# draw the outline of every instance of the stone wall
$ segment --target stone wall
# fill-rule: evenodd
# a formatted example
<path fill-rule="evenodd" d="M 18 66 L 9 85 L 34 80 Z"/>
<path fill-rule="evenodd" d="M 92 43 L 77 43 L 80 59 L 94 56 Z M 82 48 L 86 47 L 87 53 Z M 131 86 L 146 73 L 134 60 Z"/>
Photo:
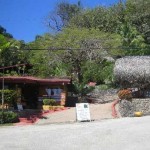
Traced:
<path fill-rule="evenodd" d="M 134 116 L 134 112 L 139 111 L 143 112 L 144 115 L 150 115 L 150 98 L 141 99 L 141 98 L 139 99 L 132 99 L 132 101 L 123 100 L 119 101 L 119 111 L 122 117 L 130 117 Z"/>
<path fill-rule="evenodd" d="M 104 103 L 108 103 L 114 101 L 116 99 L 118 99 L 117 93 L 118 89 L 114 89 L 102 90 L 96 89 L 90 93 L 86 96 L 87 101 L 91 101 L 90 100 L 94 103 L 103 104 Z"/>

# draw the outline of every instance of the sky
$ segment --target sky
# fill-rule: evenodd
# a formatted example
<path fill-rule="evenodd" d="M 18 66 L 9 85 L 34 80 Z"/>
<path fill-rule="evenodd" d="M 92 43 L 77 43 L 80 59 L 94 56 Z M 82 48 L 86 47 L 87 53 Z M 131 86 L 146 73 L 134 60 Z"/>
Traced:
<path fill-rule="evenodd" d="M 56 7 L 57 4 L 63 0 L 0 0 L 0 25 L 6 29 L 8 33 L 12 34 L 15 39 L 19 40 L 23 40 L 26 42 L 30 42 L 34 40 L 36 35 L 41 35 L 47 32 L 53 32 L 46 26 L 45 21 L 45 19 L 48 15 L 49 13 L 54 11 Z M 81 0 L 81 3 L 84 8 L 92 8 L 99 5 L 108 6 L 113 4 L 119 1 L 120 0 Z M 79 1 L 77 0 L 67 0 L 68 2 L 72 3 L 76 3 Z"/>

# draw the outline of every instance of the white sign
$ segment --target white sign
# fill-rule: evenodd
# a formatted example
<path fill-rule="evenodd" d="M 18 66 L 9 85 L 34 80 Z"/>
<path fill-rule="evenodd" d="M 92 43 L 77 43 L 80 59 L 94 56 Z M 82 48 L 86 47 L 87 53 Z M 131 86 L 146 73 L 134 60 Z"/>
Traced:
<path fill-rule="evenodd" d="M 17 106 L 19 111 L 23 110 L 23 106 L 21 104 L 17 104 Z"/>
<path fill-rule="evenodd" d="M 88 121 L 89 120 L 90 122 L 91 118 L 90 115 L 89 104 L 87 103 L 76 103 L 76 109 L 77 121 Z"/>

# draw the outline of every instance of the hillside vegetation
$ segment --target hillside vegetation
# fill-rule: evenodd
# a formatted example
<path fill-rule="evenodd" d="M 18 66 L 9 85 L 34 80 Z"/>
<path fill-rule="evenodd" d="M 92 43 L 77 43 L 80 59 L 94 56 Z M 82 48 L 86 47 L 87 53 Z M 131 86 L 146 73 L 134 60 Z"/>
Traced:
<path fill-rule="evenodd" d="M 85 84 L 90 81 L 95 82 L 98 84 L 107 84 L 105 83 L 113 84 L 114 81 L 113 76 L 113 68 L 115 60 L 120 57 L 131 55 L 150 55 L 150 1 L 148 0 L 128 0 L 125 2 L 119 2 L 114 5 L 108 7 L 100 6 L 93 8 L 83 8 L 84 4 L 81 5 L 80 0 L 77 4 L 73 4 L 66 2 L 60 2 L 57 6 L 55 13 L 51 13 L 46 18 L 46 25 L 50 28 L 55 31 L 55 34 L 47 33 L 43 35 L 37 35 L 34 41 L 27 43 L 23 41 L 18 41 L 11 36 L 4 28 L 0 26 L 0 62 L 1 66 L 7 66 L 25 63 L 33 64 L 33 68 L 28 71 L 28 75 L 31 75 L 43 77 L 49 77 L 56 76 L 61 77 L 68 76 L 72 77 L 73 81 L 78 84 Z M 19 72 L 14 72 L 12 71 L 7 74 L 19 74 Z M 26 68 L 18 68 L 18 70 L 25 69 Z"/>

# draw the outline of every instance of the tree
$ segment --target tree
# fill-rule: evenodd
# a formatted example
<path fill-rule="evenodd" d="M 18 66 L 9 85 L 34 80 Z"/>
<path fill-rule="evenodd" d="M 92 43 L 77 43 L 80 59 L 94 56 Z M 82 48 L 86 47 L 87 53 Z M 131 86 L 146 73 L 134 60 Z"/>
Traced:
<path fill-rule="evenodd" d="M 1 66 L 3 64 L 4 66 L 5 59 L 3 58 L 3 54 L 6 49 L 10 46 L 10 42 L 7 41 L 5 37 L 1 34 L 0 35 L 0 56 Z M 7 57 L 8 57 L 8 56 L 7 55 Z"/>
<path fill-rule="evenodd" d="M 148 0 L 127 0 L 126 5 L 126 15 L 130 22 L 136 27 L 137 31 L 141 33 L 144 37 L 146 43 L 149 44 L 150 44 L 150 13 L 149 9 L 150 5 L 150 1 Z"/>
<path fill-rule="evenodd" d="M 23 63 L 27 63 L 27 58 L 25 50 L 24 52 L 23 49 L 25 46 L 25 45 L 24 41 L 17 41 L 13 39 L 8 42 L 9 43 L 9 47 L 7 47 L 1 51 L 1 57 L 3 60 L 5 66 L 15 65 L 18 64 Z"/>
<path fill-rule="evenodd" d="M 120 2 L 113 6 L 108 7 L 100 6 L 97 7 L 92 9 L 87 9 L 83 10 L 80 14 L 75 15 L 71 20 L 70 22 L 71 26 L 75 26 L 79 28 L 88 28 L 88 29 L 92 28 L 99 29 L 101 31 L 107 32 L 116 33 L 117 28 L 121 21 L 122 23 L 124 20 L 125 11 L 124 4 Z"/>
<path fill-rule="evenodd" d="M 7 66 L 14 65 L 22 63 L 27 63 L 27 53 L 24 51 L 22 50 L 24 49 L 26 45 L 24 41 L 19 41 L 12 38 L 12 37 L 13 36 L 6 32 L 6 28 L 5 30 L 4 28 L 0 26 L 0 55 L 1 65 Z"/>
<path fill-rule="evenodd" d="M 55 39 L 57 42 L 55 46 L 58 47 L 63 45 L 64 48 L 67 47 L 66 51 L 63 52 L 60 58 L 61 59 L 63 63 L 68 65 L 68 73 L 73 75 L 74 79 L 81 83 L 84 79 L 83 74 L 84 69 L 81 68 L 87 63 L 85 62 L 93 62 L 93 61 L 98 64 L 99 64 L 99 68 L 102 65 L 100 65 L 104 59 L 104 57 L 112 55 L 116 55 L 116 50 L 114 50 L 114 46 L 118 47 L 120 43 L 120 40 L 118 40 L 118 35 L 106 33 L 100 31 L 95 29 L 90 29 L 82 28 L 82 30 L 81 30 L 77 28 L 67 28 L 63 30 L 63 32 L 58 34 Z M 119 51 L 119 49 L 117 54 L 118 56 Z"/>
<path fill-rule="evenodd" d="M 79 0 L 77 4 L 71 4 L 68 2 L 61 2 L 57 4 L 56 11 L 52 13 L 52 11 L 48 17 L 47 17 L 46 21 L 47 25 L 52 29 L 57 31 L 61 31 L 64 26 L 65 28 L 68 24 L 71 18 L 76 15 L 82 10 L 80 1 Z"/>
<path fill-rule="evenodd" d="M 30 53 L 29 60 L 32 65 L 33 63 L 33 67 L 30 74 L 43 77 L 58 76 L 66 76 L 66 64 L 63 64 L 61 60 L 62 51 L 55 51 L 51 49 L 55 47 L 54 45 L 57 45 L 57 41 L 55 37 L 49 34 L 45 34 L 42 36 L 36 36 L 36 40 L 28 44 L 28 48 L 30 49 L 34 49 L 34 51 L 30 51 Z M 37 50 L 39 49 L 44 49 L 42 50 Z"/>
<path fill-rule="evenodd" d="M 122 25 L 121 25 L 119 33 L 121 35 L 122 39 L 122 43 L 123 49 L 125 53 L 125 55 L 143 55 L 150 54 L 150 50 L 149 52 L 147 48 L 148 48 L 147 44 L 146 44 L 143 36 L 137 31 L 136 27 L 133 26 L 129 23 L 131 22 L 126 22 Z"/>
<path fill-rule="evenodd" d="M 6 29 L 1 26 L 0 27 L 0 34 L 1 34 L 6 37 L 9 38 L 13 38 L 13 36 L 9 33 L 7 33 Z"/>
<path fill-rule="evenodd" d="M 38 75 L 46 77 L 53 76 L 71 76 L 80 83 L 83 82 L 84 78 L 83 73 L 84 75 L 84 69 L 82 69 L 86 63 L 87 62 L 91 62 L 91 64 L 94 60 L 94 63 L 99 65 L 100 68 L 102 61 L 103 61 L 105 56 L 118 55 L 119 51 L 119 49 L 116 50 L 114 47 L 118 47 L 120 43 L 119 36 L 115 34 L 108 34 L 95 29 L 88 29 L 84 28 L 81 30 L 77 28 L 68 28 L 68 27 L 63 29 L 63 31 L 55 35 L 43 35 L 42 37 L 38 38 L 33 42 L 29 44 L 28 43 L 29 48 L 39 49 L 44 48 L 49 50 L 38 50 L 32 51 L 29 59 L 31 64 L 35 65 L 34 66 L 32 70 L 32 74 L 34 75 Z M 59 48 L 59 50 L 55 50 L 55 48 Z"/>

